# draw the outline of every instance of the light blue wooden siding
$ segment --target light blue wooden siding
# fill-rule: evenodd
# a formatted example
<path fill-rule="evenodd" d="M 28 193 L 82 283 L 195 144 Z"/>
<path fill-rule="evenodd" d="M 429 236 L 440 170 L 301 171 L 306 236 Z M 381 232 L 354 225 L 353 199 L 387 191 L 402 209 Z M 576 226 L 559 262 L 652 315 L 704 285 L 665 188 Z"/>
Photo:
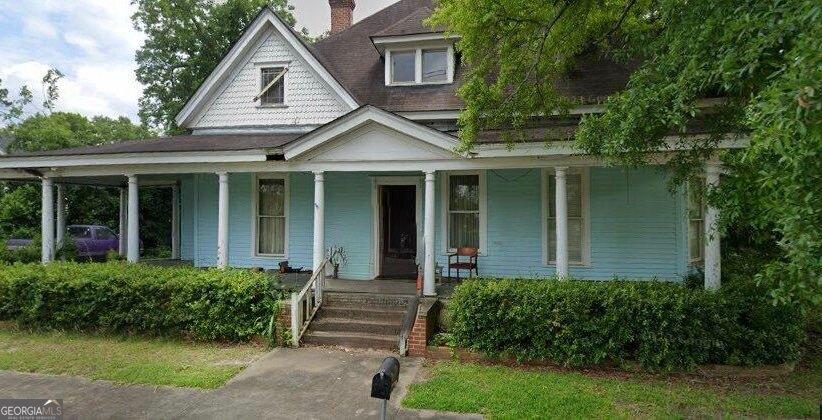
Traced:
<path fill-rule="evenodd" d="M 195 244 L 194 235 L 194 228 L 196 216 L 194 204 L 195 202 L 195 184 L 193 175 L 181 176 L 180 183 L 180 255 L 182 260 L 194 261 L 194 248 Z"/>
<path fill-rule="evenodd" d="M 610 279 L 614 277 L 679 279 L 685 271 L 681 197 L 667 192 L 664 174 L 654 167 L 627 171 L 619 168 L 590 168 L 590 264 L 586 266 L 573 266 L 569 269 L 573 277 L 591 279 Z M 479 258 L 481 276 L 546 276 L 555 274 L 555 267 L 543 264 L 542 186 L 541 171 L 537 169 L 486 170 L 487 194 L 487 252 Z M 437 252 L 439 264 L 445 267 L 448 262 L 444 252 L 441 190 L 445 184 L 440 180 L 437 184 Z"/>
<path fill-rule="evenodd" d="M 687 265 L 683 194 L 671 194 L 666 190 L 665 176 L 658 168 L 644 168 L 630 171 L 617 168 L 591 168 L 589 180 L 590 206 L 590 266 L 572 267 L 571 274 L 576 277 L 591 279 L 609 279 L 614 277 L 679 279 L 687 270 Z M 480 257 L 480 274 L 486 276 L 546 276 L 554 274 L 554 267 L 543 264 L 542 178 L 539 168 L 485 171 L 487 186 L 487 254 Z M 367 279 L 373 277 L 374 265 L 372 256 L 373 242 L 372 177 L 365 173 L 333 173 L 326 173 L 325 246 L 342 245 L 348 254 L 349 264 L 342 269 L 341 276 L 354 279 Z M 205 174 L 182 179 L 183 212 L 182 233 L 182 251 L 184 258 L 193 259 L 196 266 L 212 266 L 216 264 L 217 181 L 215 175 Z M 253 174 L 230 174 L 230 222 L 229 261 L 232 266 L 275 268 L 282 258 L 254 257 L 252 244 L 253 214 Z M 311 268 L 313 247 L 313 173 L 291 173 L 289 177 L 289 225 L 288 258 L 292 266 Z M 437 173 L 436 221 L 436 253 L 439 264 L 446 265 L 442 232 L 442 194 L 444 172 Z"/>
<path fill-rule="evenodd" d="M 288 252 L 289 264 L 294 268 L 304 267 L 312 270 L 313 258 L 313 216 L 314 176 L 310 173 L 292 173 L 289 177 L 289 192 L 290 196 L 289 211 L 289 233 Z"/>
<path fill-rule="evenodd" d="M 373 231 L 372 206 L 372 178 L 366 173 L 326 173 L 325 218 L 325 242 L 327 247 L 336 245 L 344 248 L 348 257 L 348 264 L 341 269 L 340 276 L 351 279 L 369 279 L 373 277 L 372 256 Z"/>
<path fill-rule="evenodd" d="M 289 175 L 289 189 L 288 252 L 285 257 L 262 257 L 254 255 L 252 231 L 254 227 L 254 215 L 253 211 L 254 199 L 254 175 L 245 173 L 229 174 L 229 265 L 237 267 L 258 267 L 274 269 L 278 267 L 279 262 L 287 258 L 291 266 L 310 269 L 312 262 L 313 212 L 313 174 L 294 173 Z M 183 230 L 185 236 L 191 235 L 195 244 L 191 258 L 197 267 L 208 267 L 216 265 L 217 203 L 217 180 L 215 175 L 196 175 L 191 186 L 183 185 L 183 190 L 193 190 L 192 193 L 182 193 L 186 196 L 194 196 L 189 205 L 192 209 L 188 213 L 194 213 L 193 230 L 190 234 Z"/>

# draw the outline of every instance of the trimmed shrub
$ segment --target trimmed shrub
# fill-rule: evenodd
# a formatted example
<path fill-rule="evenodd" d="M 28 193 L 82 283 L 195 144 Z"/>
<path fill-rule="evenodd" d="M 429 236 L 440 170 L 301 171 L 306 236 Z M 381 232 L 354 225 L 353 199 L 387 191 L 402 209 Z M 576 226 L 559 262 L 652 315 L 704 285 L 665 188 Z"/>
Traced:
<path fill-rule="evenodd" d="M 25 327 L 39 329 L 77 330 L 158 335 L 178 335 L 200 340 L 220 340 L 243 341 L 265 333 L 276 311 L 279 294 L 272 286 L 276 280 L 268 275 L 241 270 L 202 270 L 184 267 L 157 267 L 116 263 L 95 264 L 56 263 L 45 266 L 37 265 L 24 265 L 0 266 L 0 319 L 14 321 Z"/>
<path fill-rule="evenodd" d="M 804 333 L 802 309 L 787 305 L 776 305 L 767 297 L 766 289 L 750 281 L 725 284 L 719 292 L 690 289 L 675 283 L 624 281 L 605 282 L 507 279 L 467 281 L 457 287 L 449 305 L 452 321 L 451 332 L 457 345 L 474 349 L 492 357 L 514 357 L 520 360 L 545 360 L 572 366 L 594 365 L 606 362 L 636 361 L 648 370 L 688 369 L 696 365 L 709 363 L 750 365 L 783 363 L 797 360 Z"/>

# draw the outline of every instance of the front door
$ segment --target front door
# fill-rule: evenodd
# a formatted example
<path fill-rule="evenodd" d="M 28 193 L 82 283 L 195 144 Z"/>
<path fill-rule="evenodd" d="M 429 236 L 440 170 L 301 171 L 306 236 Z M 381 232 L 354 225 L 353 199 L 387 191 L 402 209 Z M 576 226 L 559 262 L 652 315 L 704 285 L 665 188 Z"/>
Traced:
<path fill-rule="evenodd" d="M 416 278 L 417 271 L 416 262 L 417 252 L 416 187 L 412 185 L 383 185 L 380 192 L 381 204 L 380 254 L 381 262 L 379 275 L 383 278 Z"/>

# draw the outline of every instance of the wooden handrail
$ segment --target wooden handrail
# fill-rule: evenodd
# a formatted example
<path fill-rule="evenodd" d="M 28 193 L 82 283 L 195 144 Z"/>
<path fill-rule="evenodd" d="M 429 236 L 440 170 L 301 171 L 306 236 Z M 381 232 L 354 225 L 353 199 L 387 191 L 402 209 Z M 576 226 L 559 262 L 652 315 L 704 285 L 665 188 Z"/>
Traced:
<path fill-rule="evenodd" d="M 322 290 L 324 286 L 321 277 L 324 281 L 324 274 L 326 266 L 330 263 L 330 258 L 326 258 L 316 267 L 309 280 L 300 291 L 292 293 L 291 300 L 291 321 L 292 343 L 293 347 L 299 347 L 300 340 L 303 335 L 322 304 Z M 313 299 L 307 299 L 306 297 L 313 286 L 314 292 Z"/>
<path fill-rule="evenodd" d="M 326 258 L 314 271 L 311 277 L 299 293 L 299 298 L 302 299 L 307 292 L 311 287 L 316 280 L 320 273 L 324 273 L 325 266 L 330 262 L 330 258 Z"/>

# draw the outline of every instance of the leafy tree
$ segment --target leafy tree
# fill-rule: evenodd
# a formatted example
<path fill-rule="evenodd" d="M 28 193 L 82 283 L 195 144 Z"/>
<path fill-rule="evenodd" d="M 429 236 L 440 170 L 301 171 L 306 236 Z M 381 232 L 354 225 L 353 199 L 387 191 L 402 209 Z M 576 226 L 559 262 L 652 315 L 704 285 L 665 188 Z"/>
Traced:
<path fill-rule="evenodd" d="M 5 134 L 14 138 L 9 150 L 29 152 L 103 144 L 120 141 L 145 139 L 155 137 L 157 133 L 143 125 L 135 125 L 127 117 L 111 118 L 98 115 L 90 119 L 77 113 L 51 111 L 60 95 L 56 83 L 62 75 L 57 69 L 49 70 L 43 80 L 45 96 L 42 112 L 26 115 L 25 111 L 30 106 L 33 99 L 29 89 L 24 86 L 16 98 L 9 97 L 7 89 L 0 87 L 0 118 L 13 123 L 4 128 Z M 39 237 L 41 187 L 38 183 L 0 183 L 0 239 L 11 237 Z M 97 224 L 117 228 L 119 220 L 119 192 L 113 189 L 84 186 L 68 186 L 67 191 L 67 218 L 70 223 Z M 150 210 L 141 213 L 141 236 L 146 248 L 164 248 L 169 247 L 171 219 L 171 200 L 169 191 L 159 189 L 145 189 L 140 193 L 141 208 Z"/>
<path fill-rule="evenodd" d="M 48 115 L 42 114 L 34 114 L 12 128 L 15 140 L 10 145 L 10 150 L 29 151 L 49 150 L 90 145 L 99 145 L 116 141 L 130 140 L 151 138 L 156 136 L 155 132 L 143 125 L 135 125 L 127 117 L 120 117 L 116 119 L 102 116 L 96 116 L 91 119 L 76 113 L 56 112 Z"/>
<path fill-rule="evenodd" d="M 441 0 L 430 23 L 444 25 L 462 36 L 460 47 L 468 72 L 460 93 L 467 105 L 461 117 L 463 149 L 471 149 L 478 132 L 489 127 L 510 127 L 515 134 L 510 137 L 515 141 L 532 116 L 564 112 L 579 99 L 561 96 L 556 84 L 582 55 L 601 54 L 636 67 L 625 90 L 604 100 L 604 113 L 584 117 L 574 139 L 583 151 L 605 157 L 609 163 L 636 166 L 646 163 L 650 155 L 664 145 L 668 134 L 681 132 L 700 111 L 697 100 L 708 97 L 724 97 L 724 104 L 710 109 L 710 135 L 701 140 L 687 139 L 689 150 L 673 153 L 669 166 L 675 172 L 672 188 L 701 172 L 705 157 L 719 156 L 731 171 L 720 188 L 709 193 L 709 199 L 723 210 L 724 224 L 741 224 L 775 232 L 783 255 L 760 272 L 760 278 L 776 283 L 775 299 L 819 303 L 822 280 L 822 172 L 820 118 L 821 105 L 816 92 L 822 76 L 822 4 L 813 0 L 723 0 L 692 2 L 681 0 L 565 0 L 537 2 L 526 0 Z M 717 146 L 724 133 L 743 133 L 751 145 L 738 151 L 722 152 Z"/>
<path fill-rule="evenodd" d="M 243 30 L 254 18 L 263 6 L 270 5 L 286 23 L 293 26 L 296 21 L 292 13 L 293 8 L 287 0 L 229 0 L 222 2 L 210 0 L 132 0 L 139 10 L 132 17 L 135 28 L 146 34 L 146 42 L 137 52 L 137 80 L 145 86 L 140 103 L 140 118 L 146 124 L 163 128 L 171 134 L 183 131 L 175 124 L 174 117 L 203 81 L 217 65 L 231 44 L 239 38 Z"/>

